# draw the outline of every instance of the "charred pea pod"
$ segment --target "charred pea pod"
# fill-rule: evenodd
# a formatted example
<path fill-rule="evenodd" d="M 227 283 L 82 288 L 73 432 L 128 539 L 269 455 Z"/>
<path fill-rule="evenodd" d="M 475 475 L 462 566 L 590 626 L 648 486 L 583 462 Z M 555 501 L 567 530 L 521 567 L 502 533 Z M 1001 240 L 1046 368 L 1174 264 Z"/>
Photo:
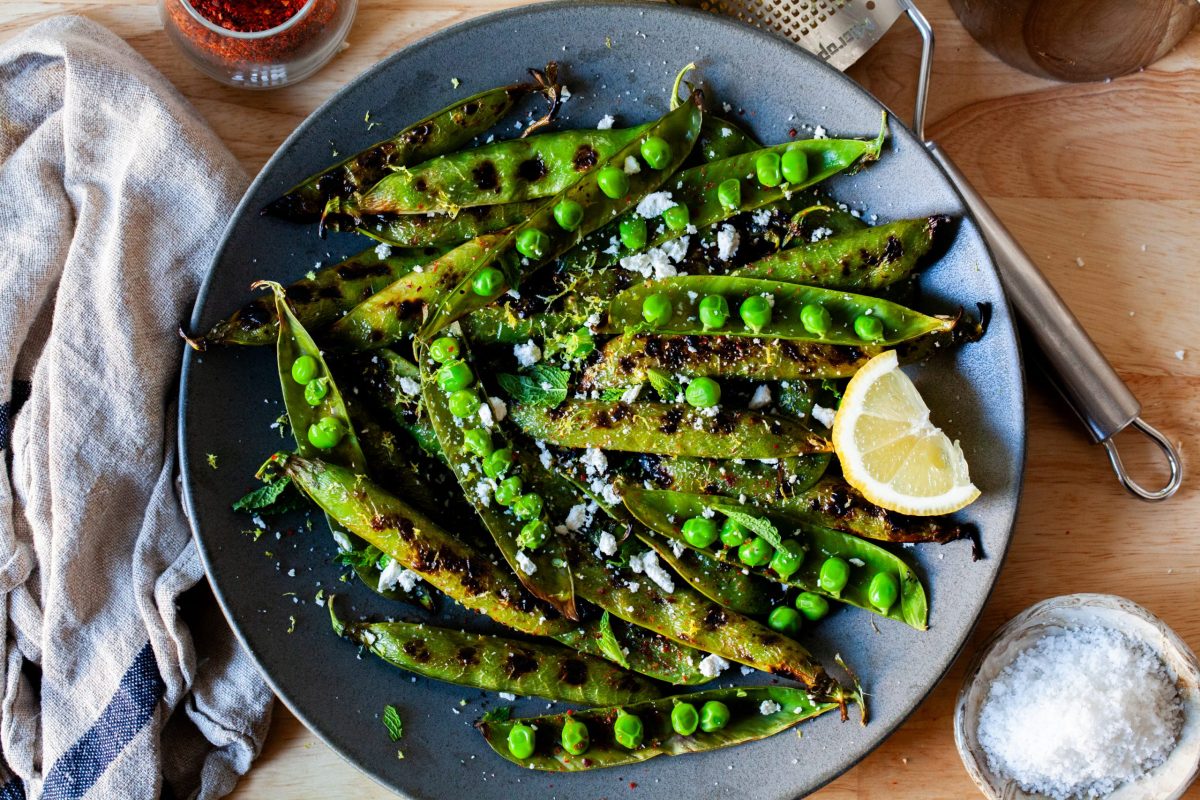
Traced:
<path fill-rule="evenodd" d="M 758 535 L 777 551 L 783 542 L 795 541 L 804 549 L 802 559 L 789 575 L 780 575 L 767 563 L 750 563 L 737 548 L 699 548 L 709 554 L 727 561 L 740 562 L 752 572 L 800 589 L 833 597 L 844 602 L 902 622 L 918 630 L 926 630 L 928 609 L 925 590 L 920 580 L 904 561 L 877 545 L 852 535 L 818 526 L 798 526 L 770 510 L 741 505 L 735 501 L 685 493 L 624 487 L 623 499 L 627 509 L 643 524 L 659 533 L 691 546 L 681 529 L 687 520 L 702 516 L 711 509 L 722 515 L 727 508 L 769 523 L 779 541 L 772 542 L 759 531 Z M 872 604 L 869 591 L 873 579 L 881 573 L 894 581 L 899 590 L 899 601 L 882 610 Z M 833 590 L 820 578 L 826 562 L 838 559 L 849 571 L 847 580 L 841 588 Z M 780 536 L 779 529 L 796 532 L 794 536 Z"/>
<path fill-rule="evenodd" d="M 810 455 L 740 463 L 728 460 L 689 458 L 665 458 L 645 454 L 632 460 L 623 473 L 633 481 L 651 483 L 657 488 L 697 494 L 720 494 L 736 497 L 742 495 L 755 500 L 770 503 L 805 492 L 820 480 L 827 470 L 832 454 L 821 453 Z"/>
<path fill-rule="evenodd" d="M 321 457 L 343 466 L 360 475 L 367 475 L 367 463 L 350 418 L 349 412 L 320 349 L 293 314 L 280 284 L 265 281 L 254 284 L 256 288 L 270 288 L 273 293 L 278 324 L 277 361 L 282 396 L 299 455 L 307 457 Z M 412 597 L 381 583 L 382 570 L 378 559 L 368 562 L 359 561 L 352 567 L 362 582 L 378 593 L 390 599 L 415 601 L 428 608 L 433 604 L 426 586 L 415 587 Z M 339 552 L 345 553 L 365 550 L 367 544 L 327 514 L 327 521 Z"/>
<path fill-rule="evenodd" d="M 723 335 L 812 342 L 839 345 L 859 346 L 867 344 L 882 346 L 894 345 L 932 333 L 953 330 L 955 317 L 933 317 L 882 299 L 835 290 L 769 280 L 723 276 L 676 276 L 634 286 L 618 295 L 610 304 L 608 327 L 616 331 L 643 331 L 648 327 L 661 334 L 676 335 L 704 334 L 706 330 L 700 319 L 699 304 L 706 296 L 722 296 L 735 312 L 719 332 Z M 665 297 L 664 314 L 649 323 L 644 319 L 644 308 L 650 298 Z M 807 308 L 823 310 L 823 325 L 811 323 Z"/>
<path fill-rule="evenodd" d="M 565 447 L 628 451 L 664 455 L 724 459 L 738 458 L 751 459 L 777 458 L 804 453 L 831 452 L 831 445 L 827 440 L 813 433 L 796 421 L 751 411 L 720 409 L 714 414 L 684 405 L 656 403 L 629 403 L 579 400 L 568 400 L 553 409 L 516 403 L 510 410 L 510 418 L 531 437 Z"/>
<path fill-rule="evenodd" d="M 326 334 L 331 341 L 347 349 L 364 350 L 387 346 L 419 328 L 427 308 L 457 284 L 468 265 L 484 260 L 507 238 L 505 233 L 479 236 L 446 253 L 416 272 L 405 275 L 354 308 L 329 328 Z"/>
<path fill-rule="evenodd" d="M 644 134 L 616 152 L 607 162 L 601 163 L 584 178 L 547 200 L 541 209 L 515 228 L 484 257 L 459 262 L 461 278 L 456 287 L 439 298 L 430 317 L 419 331 L 420 338 L 428 339 L 457 319 L 492 302 L 510 289 L 519 287 L 523 279 L 577 245 L 588 234 L 604 225 L 658 187 L 677 169 L 693 147 L 701 124 L 701 94 L 694 91 L 687 101 L 647 128 Z M 669 157 L 660 170 L 646 166 L 628 175 L 623 169 L 627 159 L 640 157 L 642 143 L 652 138 L 661 139 L 669 145 Z M 573 230 L 565 230 L 554 217 L 554 207 L 569 200 L 583 210 L 580 222 Z M 539 240 L 536 249 L 528 246 L 534 237 Z"/>
<path fill-rule="evenodd" d="M 550 311 L 533 314 L 523 317 L 516 317 L 507 306 L 495 304 L 477 310 L 459 321 L 470 340 L 486 344 L 522 344 L 535 337 L 548 338 L 564 335 L 568 335 L 584 325 L 587 319 L 576 314 Z"/>
<path fill-rule="evenodd" d="M 384 256 L 379 248 L 371 248 L 338 263 L 320 268 L 307 277 L 288 286 L 285 294 L 294 315 L 303 325 L 314 330 L 323 327 L 378 291 L 434 259 L 444 251 L 436 248 L 419 248 L 389 251 Z M 219 322 L 201 337 L 187 340 L 194 349 L 203 350 L 210 345 L 267 345 L 275 342 L 277 337 L 277 315 L 273 298 L 263 297 L 251 302 L 225 320 Z"/>
<path fill-rule="evenodd" d="M 457 213 L 460 209 L 541 199 L 557 194 L 598 165 L 608 162 L 614 154 L 645 133 L 649 125 L 625 129 L 572 129 L 512 140 L 501 141 L 439 156 L 428 161 L 393 172 L 358 197 L 353 216 L 395 214 Z"/>
<path fill-rule="evenodd" d="M 414 214 L 365 219 L 355 230 L 359 233 L 383 243 L 398 247 L 450 247 L 459 245 L 478 236 L 497 232 L 520 223 L 541 207 L 543 200 L 465 208 L 453 215 L 447 214 L 426 215 Z"/>
<path fill-rule="evenodd" d="M 557 110 L 561 88 L 557 82 L 557 65 L 551 62 L 544 73 L 531 69 L 532 82 L 500 87 L 471 96 L 418 121 L 391 138 L 381 142 L 305 180 L 265 207 L 262 212 L 299 222 L 311 222 L 319 220 L 329 201 L 349 197 L 372 186 L 392 170 L 459 149 L 490 128 L 510 112 L 520 100 L 535 92 L 545 94 L 551 106 L 546 122 Z"/>
<path fill-rule="evenodd" d="M 569 619 L 578 619 L 569 564 L 559 538 L 548 536 L 549 526 L 543 518 L 542 500 L 537 494 L 525 494 L 506 504 L 495 496 L 503 480 L 519 475 L 520 467 L 506 437 L 494 420 L 491 405 L 473 371 L 465 346 L 460 342 L 460 356 L 436 369 L 426 346 L 418 346 L 416 353 L 420 369 L 423 405 L 448 464 L 458 480 L 465 495 L 492 536 L 503 557 L 520 581 L 532 594 L 549 603 Z"/>
<path fill-rule="evenodd" d="M 616 619 L 609 622 L 608 630 L 612 637 L 611 641 L 606 639 L 606 634 L 597 622 L 591 621 L 580 627 L 554 637 L 559 642 L 581 653 L 613 661 L 612 644 L 621 652 L 629 668 L 638 673 L 672 685 L 700 685 L 708 680 L 696 666 L 704 654 L 644 628 Z"/>
<path fill-rule="evenodd" d="M 731 272 L 730 276 L 781 281 L 841 290 L 868 291 L 881 289 L 909 277 L 920 262 L 933 248 L 940 236 L 949 226 L 950 218 L 939 215 L 926 218 L 902 220 L 841 235 L 782 250 Z"/>
<path fill-rule="evenodd" d="M 835 698 L 813 697 L 808 690 L 781 686 L 750 687 L 708 690 L 639 703 L 504 721 L 483 719 L 476 723 L 488 744 L 498 755 L 525 768 L 557 772 L 571 772 L 634 764 L 658 756 L 711 751 L 773 736 L 806 720 L 839 708 L 849 701 L 862 705 L 861 691 L 841 690 Z M 729 720 L 719 728 L 707 731 L 700 727 L 688 736 L 677 733 L 672 723 L 672 713 L 679 703 L 688 703 L 700 710 L 708 704 L 719 704 Z M 622 713 L 636 716 L 643 724 L 643 739 L 633 750 L 619 743 L 615 731 L 616 722 Z M 588 749 L 580 755 L 569 754 L 561 745 L 563 728 L 569 720 L 586 725 L 589 739 Z M 509 733 L 515 725 L 524 725 L 536 730 L 535 749 L 527 758 L 517 758 L 507 746 Z"/>
<path fill-rule="evenodd" d="M 522 641 L 408 622 L 344 622 L 335 614 L 334 597 L 329 597 L 329 611 L 334 631 L 397 667 L 427 677 L 463 686 L 590 705 L 625 704 L 656 698 L 662 694 L 654 682 L 620 669 L 606 661 L 578 653 L 558 645 Z"/>
<path fill-rule="evenodd" d="M 883 509 L 866 500 L 860 493 L 841 478 L 828 476 L 809 488 L 770 504 L 771 511 L 789 519 L 850 533 L 864 538 L 893 543 L 943 543 L 973 536 L 972 526 L 959 524 L 944 517 L 915 517 Z"/>
<path fill-rule="evenodd" d="M 695 147 L 685 165 L 690 167 L 729 158 L 761 147 L 750 135 L 734 123 L 708 113 L 703 121 L 700 134 Z"/>

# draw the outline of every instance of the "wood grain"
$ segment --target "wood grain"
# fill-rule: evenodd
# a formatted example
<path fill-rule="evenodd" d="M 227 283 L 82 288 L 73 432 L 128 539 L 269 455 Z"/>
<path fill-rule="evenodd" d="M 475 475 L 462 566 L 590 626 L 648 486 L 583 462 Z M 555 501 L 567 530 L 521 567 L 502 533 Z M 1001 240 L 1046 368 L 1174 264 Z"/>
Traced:
<path fill-rule="evenodd" d="M 1200 32 L 1149 69 L 1107 83 L 1063 85 L 1020 73 L 985 52 L 959 26 L 945 0 L 921 2 L 939 34 L 929 128 L 1029 250 L 1143 402 L 1146 417 L 1180 443 L 1188 467 L 1200 443 L 1200 258 L 1199 168 Z M 1035 373 L 1030 375 L 1028 467 L 1022 508 L 1004 572 L 963 657 L 910 720 L 863 762 L 814 796 L 824 799 L 951 800 L 975 795 L 955 752 L 950 717 L 967 658 L 997 626 L 1036 600 L 1073 591 L 1113 592 L 1131 598 L 1163 617 L 1194 648 L 1200 649 L 1200 485 L 1194 475 L 1175 499 L 1157 506 L 1137 502 L 1118 488 L 1100 449 L 1089 444 L 1080 427 Z M 185 65 L 164 36 L 154 4 L 140 0 L 8 0 L 0 5 L 0 41 L 56 13 L 83 13 L 124 37 L 194 102 L 251 173 L 257 170 L 294 126 L 347 80 L 397 48 L 456 21 L 515 4 L 506 0 L 363 0 L 347 49 L 318 75 L 298 86 L 253 95 L 220 86 Z M 389 793 L 340 759 L 280 707 L 263 756 L 235 792 L 235 798 L 390 797 Z M 901 23 L 850 73 L 902 115 L 910 106 L 918 52 L 917 36 Z M 1120 437 L 1133 469 L 1150 480 L 1157 466 L 1151 451 L 1134 436 Z M 1185 796 L 1200 799 L 1200 787 Z"/>

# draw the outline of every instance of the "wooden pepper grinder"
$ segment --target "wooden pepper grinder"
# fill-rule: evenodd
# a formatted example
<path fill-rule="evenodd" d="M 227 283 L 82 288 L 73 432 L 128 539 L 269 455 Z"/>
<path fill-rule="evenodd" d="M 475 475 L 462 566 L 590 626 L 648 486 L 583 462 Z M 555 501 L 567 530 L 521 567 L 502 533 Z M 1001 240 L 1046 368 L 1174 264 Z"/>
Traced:
<path fill-rule="evenodd" d="M 1096 81 L 1127 74 L 1153 63 L 1175 47 L 1200 20 L 1200 3 L 1196 0 L 950 0 L 953 9 L 972 36 L 995 55 L 1011 65 L 1035 75 L 1072 82 Z"/>

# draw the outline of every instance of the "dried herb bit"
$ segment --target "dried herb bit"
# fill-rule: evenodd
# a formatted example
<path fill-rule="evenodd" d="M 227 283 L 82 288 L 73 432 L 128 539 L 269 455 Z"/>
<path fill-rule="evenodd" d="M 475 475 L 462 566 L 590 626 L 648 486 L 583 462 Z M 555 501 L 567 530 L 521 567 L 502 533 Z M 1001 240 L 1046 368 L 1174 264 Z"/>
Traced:
<path fill-rule="evenodd" d="M 385 706 L 382 717 L 383 723 L 387 729 L 390 738 L 393 743 L 400 740 L 403 734 L 403 724 L 398 711 L 395 706 L 389 704 Z"/>
<path fill-rule="evenodd" d="M 292 634 L 296 627 L 297 622 L 295 616 L 291 615 L 289 618 L 289 626 L 286 632 L 288 634 Z"/>
<path fill-rule="evenodd" d="M 215 471 L 218 467 L 218 455 L 209 452 L 206 456 L 206 460 L 209 466 Z"/>
<path fill-rule="evenodd" d="M 556 407 L 567 399 L 570 373 L 565 370 L 539 363 L 520 375 L 502 374 L 497 377 L 501 387 L 515 402 L 533 406 Z"/>

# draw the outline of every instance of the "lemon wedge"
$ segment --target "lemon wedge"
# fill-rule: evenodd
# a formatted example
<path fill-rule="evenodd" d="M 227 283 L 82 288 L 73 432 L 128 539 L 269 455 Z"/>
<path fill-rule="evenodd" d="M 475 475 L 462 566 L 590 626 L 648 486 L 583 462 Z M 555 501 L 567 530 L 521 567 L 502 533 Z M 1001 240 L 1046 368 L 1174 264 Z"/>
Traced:
<path fill-rule="evenodd" d="M 848 383 L 832 425 L 832 440 L 846 479 L 870 501 L 886 509 L 911 515 L 928 516 L 950 513 L 966 506 L 979 497 L 980 492 L 970 481 L 967 463 L 957 441 L 953 441 L 929 420 L 930 410 L 911 381 L 900 369 L 895 351 L 886 351 L 874 357 L 856 373 Z"/>

